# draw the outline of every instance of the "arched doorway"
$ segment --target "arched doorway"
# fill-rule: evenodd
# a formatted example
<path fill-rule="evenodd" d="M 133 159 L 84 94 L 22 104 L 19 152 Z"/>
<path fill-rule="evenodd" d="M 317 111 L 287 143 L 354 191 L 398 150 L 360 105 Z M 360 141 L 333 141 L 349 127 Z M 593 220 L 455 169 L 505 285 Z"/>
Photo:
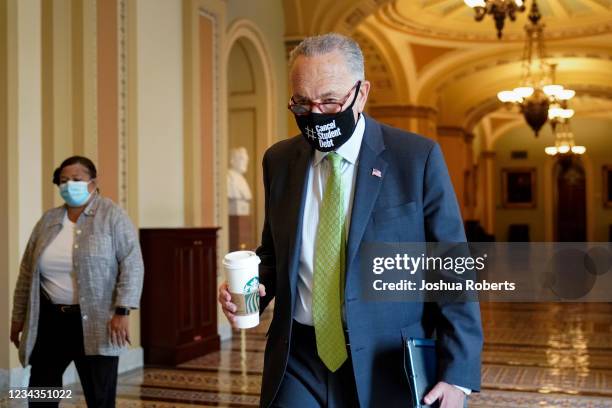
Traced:
<path fill-rule="evenodd" d="M 241 161 L 240 157 L 248 156 L 248 163 L 242 171 L 243 180 L 250 190 L 251 196 L 248 214 L 243 211 L 240 216 L 236 217 L 236 208 L 230 201 L 228 206 L 229 220 L 229 236 L 230 250 L 243 249 L 253 249 L 258 245 L 260 232 L 263 226 L 264 210 L 264 196 L 261 163 L 265 149 L 269 146 L 273 132 L 271 128 L 273 121 L 274 95 L 271 82 L 270 65 L 265 47 L 259 34 L 246 22 L 239 22 L 230 29 L 230 46 L 227 58 L 228 142 L 228 195 L 233 190 L 229 184 L 232 175 L 236 176 L 235 168 L 236 160 Z"/>
<path fill-rule="evenodd" d="M 555 165 L 554 174 L 556 212 L 555 210 L 556 225 L 555 229 L 556 241 L 567 242 L 573 242 L 586 241 L 587 235 L 586 204 L 586 178 L 584 166 L 579 156 L 571 155 L 566 157 L 560 157 Z"/>

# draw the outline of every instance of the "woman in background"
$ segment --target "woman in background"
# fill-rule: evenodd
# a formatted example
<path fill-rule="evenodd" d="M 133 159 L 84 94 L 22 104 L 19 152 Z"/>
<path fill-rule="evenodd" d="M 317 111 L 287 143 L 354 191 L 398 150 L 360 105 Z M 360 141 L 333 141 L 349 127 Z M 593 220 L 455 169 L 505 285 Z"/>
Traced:
<path fill-rule="evenodd" d="M 25 366 L 32 365 L 29 387 L 62 387 L 62 375 L 69 364 L 74 360 L 88 407 L 114 407 L 117 381 L 118 355 L 130 342 L 128 317 L 130 310 L 138 307 L 142 290 L 144 268 L 137 233 L 126 213 L 109 199 L 102 197 L 97 188 L 97 170 L 92 161 L 84 157 L 74 156 L 65 160 L 53 174 L 53 183 L 57 185 L 65 204 L 46 212 L 34 228 L 23 257 L 14 296 L 10 339 L 19 349 L 20 361 Z"/>

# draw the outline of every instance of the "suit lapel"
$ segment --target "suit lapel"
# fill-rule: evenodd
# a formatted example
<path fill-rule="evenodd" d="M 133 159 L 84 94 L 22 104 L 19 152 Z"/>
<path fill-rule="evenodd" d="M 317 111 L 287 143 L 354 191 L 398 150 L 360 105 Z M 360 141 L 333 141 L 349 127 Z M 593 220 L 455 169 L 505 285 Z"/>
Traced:
<path fill-rule="evenodd" d="M 373 208 L 379 193 L 382 181 L 386 173 L 387 163 L 380 155 L 385 149 L 382 137 L 382 132 L 379 124 L 366 116 L 366 127 L 359 157 L 353 202 L 352 212 L 347 247 L 347 253 L 346 268 L 347 274 L 351 269 L 351 265 L 359 248 L 365 229 L 370 219 Z M 378 176 L 372 173 L 378 170 Z"/>
<path fill-rule="evenodd" d="M 288 262 L 292 304 L 293 308 L 297 284 L 297 280 L 300 254 L 303 219 L 309 172 L 309 166 L 313 153 L 312 149 L 307 143 L 302 141 L 298 145 L 288 177 L 288 186 L 286 194 L 286 202 L 288 214 L 286 228 L 288 229 L 286 234 L 289 238 L 288 247 Z"/>

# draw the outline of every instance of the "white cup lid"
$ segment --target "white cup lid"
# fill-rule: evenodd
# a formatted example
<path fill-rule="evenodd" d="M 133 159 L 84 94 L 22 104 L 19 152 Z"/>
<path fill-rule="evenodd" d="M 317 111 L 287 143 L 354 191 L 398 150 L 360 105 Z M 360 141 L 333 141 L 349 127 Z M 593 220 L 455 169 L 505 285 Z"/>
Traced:
<path fill-rule="evenodd" d="M 223 263 L 224 267 L 235 268 L 239 268 L 252 266 L 260 264 L 260 259 L 255 252 L 251 251 L 236 251 L 227 254 L 224 258 Z"/>

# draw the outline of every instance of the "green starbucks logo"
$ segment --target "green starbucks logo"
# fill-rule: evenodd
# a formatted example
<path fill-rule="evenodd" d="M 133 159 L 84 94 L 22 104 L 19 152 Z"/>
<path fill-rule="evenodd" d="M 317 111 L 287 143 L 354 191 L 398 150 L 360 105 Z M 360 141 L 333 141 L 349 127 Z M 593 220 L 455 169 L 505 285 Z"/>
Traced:
<path fill-rule="evenodd" d="M 247 314 L 251 314 L 255 313 L 259 311 L 259 302 L 260 300 L 258 286 L 259 288 L 259 281 L 257 276 L 247 282 L 243 290 L 243 293 L 245 297 L 246 311 Z"/>

